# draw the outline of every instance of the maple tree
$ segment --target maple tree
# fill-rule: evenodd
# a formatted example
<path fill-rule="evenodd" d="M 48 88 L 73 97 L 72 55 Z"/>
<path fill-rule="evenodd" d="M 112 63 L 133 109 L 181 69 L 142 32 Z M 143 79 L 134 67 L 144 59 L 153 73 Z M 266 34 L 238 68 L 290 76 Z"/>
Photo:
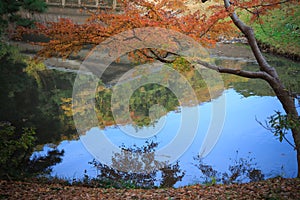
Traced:
<path fill-rule="evenodd" d="M 242 35 L 246 37 L 249 45 L 260 67 L 251 71 L 223 67 L 214 65 L 199 59 L 196 63 L 221 73 L 227 73 L 249 78 L 261 79 L 266 81 L 271 87 L 284 108 L 292 133 L 297 153 L 298 169 L 298 177 L 300 177 L 300 135 L 299 116 L 294 103 L 295 98 L 282 83 L 276 71 L 267 61 L 262 54 L 255 38 L 253 29 L 242 21 L 238 15 L 241 12 L 245 12 L 250 15 L 252 20 L 261 20 L 260 15 L 267 15 L 270 10 L 280 8 L 284 3 L 295 4 L 300 3 L 296 0 L 231 0 L 204 2 L 210 4 L 205 11 L 202 10 L 190 11 L 183 0 L 155 0 L 151 1 L 141 0 L 130 1 L 124 0 L 120 2 L 122 11 L 118 12 L 105 10 L 90 11 L 91 17 L 83 24 L 77 24 L 68 19 L 61 19 L 57 22 L 37 23 L 35 29 L 31 30 L 19 29 L 20 34 L 27 32 L 44 35 L 50 39 L 50 42 L 37 43 L 45 48 L 38 52 L 38 56 L 45 58 L 54 56 L 58 56 L 66 58 L 77 53 L 83 48 L 91 45 L 95 46 L 104 41 L 108 38 L 119 33 L 137 28 L 152 27 L 157 27 L 169 29 L 180 32 L 198 41 L 205 46 L 213 46 L 218 40 L 220 36 L 227 37 Z M 156 49 L 147 48 L 136 50 L 128 54 L 130 58 L 137 59 L 141 61 L 158 60 L 162 62 L 169 63 L 174 61 L 167 58 L 167 52 Z M 158 42 L 163 42 L 165 37 L 158 37 Z"/>

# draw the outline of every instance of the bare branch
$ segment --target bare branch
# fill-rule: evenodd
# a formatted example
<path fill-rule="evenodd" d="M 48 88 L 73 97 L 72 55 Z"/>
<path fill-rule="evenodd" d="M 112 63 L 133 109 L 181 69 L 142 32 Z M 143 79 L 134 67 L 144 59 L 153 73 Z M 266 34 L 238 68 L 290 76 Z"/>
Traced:
<path fill-rule="evenodd" d="M 291 146 L 292 146 L 294 150 L 296 150 L 296 146 L 292 144 L 292 142 L 288 140 L 285 136 L 284 134 L 283 136 L 284 140 Z"/>
<path fill-rule="evenodd" d="M 255 57 L 260 67 L 260 71 L 264 71 L 274 78 L 279 79 L 276 70 L 270 66 L 262 54 L 258 46 L 257 42 L 255 38 L 253 29 L 241 21 L 234 11 L 231 11 L 230 8 L 231 6 L 229 0 L 224 0 L 224 4 L 226 9 L 230 12 L 230 16 L 234 24 L 238 27 L 248 40 L 248 42 Z"/>
<path fill-rule="evenodd" d="M 274 78 L 265 72 L 261 71 L 256 72 L 243 70 L 239 69 L 226 68 L 221 66 L 219 66 L 212 64 L 199 60 L 197 60 L 196 63 L 201 65 L 205 67 L 216 71 L 220 73 L 224 73 L 236 75 L 241 76 L 247 78 L 258 78 L 263 79 L 269 82 L 270 81 Z"/>
<path fill-rule="evenodd" d="M 284 0 L 286 1 L 282 1 L 268 4 L 259 4 L 249 7 L 247 7 L 248 10 L 248 8 L 252 8 L 265 7 L 271 7 L 272 6 L 284 4 L 290 2 L 290 0 Z M 246 7 L 243 6 L 237 6 L 243 9 L 247 9 L 246 8 Z"/>
<path fill-rule="evenodd" d="M 166 56 L 161 56 L 156 53 L 153 49 L 149 49 L 151 53 L 154 57 L 156 59 L 164 63 L 173 63 L 175 59 L 169 60 L 170 59 L 166 59 L 167 55 L 169 54 L 167 53 L 166 52 Z"/>

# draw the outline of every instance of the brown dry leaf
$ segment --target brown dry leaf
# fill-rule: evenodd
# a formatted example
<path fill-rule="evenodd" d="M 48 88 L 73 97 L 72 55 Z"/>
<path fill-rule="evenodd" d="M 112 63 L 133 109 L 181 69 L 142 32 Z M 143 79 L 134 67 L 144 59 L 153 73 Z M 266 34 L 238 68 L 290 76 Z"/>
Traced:
<path fill-rule="evenodd" d="M 113 189 L 93 188 L 74 186 L 68 186 L 57 184 L 45 184 L 39 183 L 17 182 L 0 180 L 0 199 L 266 199 L 270 198 L 279 199 L 300 199 L 300 179 L 293 179 L 275 178 L 264 181 L 244 184 L 220 185 L 208 186 L 198 185 L 188 186 L 176 189 L 172 188 L 156 189 Z"/>

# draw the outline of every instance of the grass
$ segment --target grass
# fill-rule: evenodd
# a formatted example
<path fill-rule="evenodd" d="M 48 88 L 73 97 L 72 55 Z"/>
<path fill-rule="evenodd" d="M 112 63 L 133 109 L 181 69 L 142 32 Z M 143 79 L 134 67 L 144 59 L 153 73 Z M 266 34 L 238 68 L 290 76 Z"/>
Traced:
<path fill-rule="evenodd" d="M 300 56 L 300 5 L 295 6 L 285 5 L 283 8 L 270 11 L 268 14 L 260 17 L 263 23 L 262 24 L 257 21 L 253 22 L 250 21 L 250 17 L 244 13 L 241 17 L 245 22 L 253 27 L 255 31 L 255 35 L 258 41 L 271 52 L 288 55 L 298 57 Z"/>

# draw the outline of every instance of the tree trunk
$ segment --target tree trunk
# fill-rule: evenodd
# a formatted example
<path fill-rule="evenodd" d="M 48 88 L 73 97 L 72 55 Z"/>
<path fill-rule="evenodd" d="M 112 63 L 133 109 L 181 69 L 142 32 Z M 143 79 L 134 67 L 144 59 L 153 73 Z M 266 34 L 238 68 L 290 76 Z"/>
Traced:
<path fill-rule="evenodd" d="M 288 119 L 293 121 L 296 126 L 292 127 L 291 130 L 295 145 L 295 149 L 297 153 L 297 158 L 298 168 L 297 177 L 300 178 L 300 125 L 299 116 L 295 106 L 294 98 L 290 96 L 289 92 L 288 92 L 280 82 L 280 81 L 275 84 L 273 83 L 269 83 L 270 85 L 273 89 L 277 97 L 281 103 L 288 117 Z"/>
<path fill-rule="evenodd" d="M 260 71 L 265 75 L 257 78 L 263 79 L 269 83 L 283 107 L 288 117 L 288 119 L 293 121 L 297 125 L 291 128 L 291 130 L 295 145 L 295 149 L 297 153 L 297 160 L 298 166 L 297 177 L 300 177 L 300 132 L 299 119 L 299 115 L 296 109 L 294 99 L 289 92 L 284 86 L 280 80 L 276 71 L 273 67 L 270 66 L 262 54 L 259 48 L 256 40 L 254 34 L 253 29 L 241 21 L 234 11 L 230 10 L 230 4 L 229 0 L 224 0 L 224 5 L 227 10 L 228 11 L 233 22 L 240 31 L 244 34 L 247 39 L 253 53 L 260 67 Z"/>
<path fill-rule="evenodd" d="M 297 150 L 297 156 L 298 168 L 297 177 L 300 178 L 300 169 L 299 171 L 300 167 L 300 152 L 298 148 Z"/>

